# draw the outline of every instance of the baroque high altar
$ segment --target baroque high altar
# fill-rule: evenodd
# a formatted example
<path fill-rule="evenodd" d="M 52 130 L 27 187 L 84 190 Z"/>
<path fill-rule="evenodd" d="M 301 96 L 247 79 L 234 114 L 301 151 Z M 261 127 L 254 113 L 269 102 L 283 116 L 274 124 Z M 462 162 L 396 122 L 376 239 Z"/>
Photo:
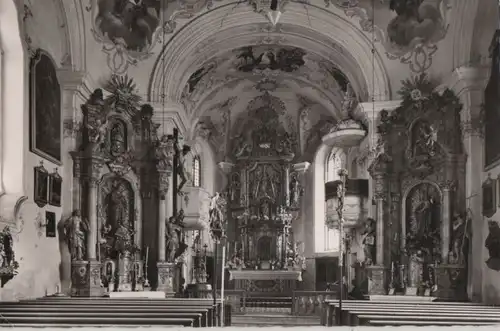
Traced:
<path fill-rule="evenodd" d="M 301 179 L 303 164 L 294 164 L 297 142 L 293 135 L 284 128 L 277 112 L 270 106 L 251 106 L 234 133 L 235 138 L 228 157 L 232 158 L 228 177 L 228 251 L 230 271 L 230 280 L 234 280 L 233 286 L 250 294 L 263 292 L 286 293 L 296 288 L 297 282 L 302 280 L 301 275 L 304 262 L 298 243 L 294 241 L 292 226 L 299 214 L 302 186 Z"/>
<path fill-rule="evenodd" d="M 150 285 L 166 295 L 174 295 L 181 286 L 181 266 L 187 247 L 184 234 L 183 210 L 177 210 L 177 197 L 186 181 L 183 157 L 191 149 L 182 143 L 182 139 L 176 130 L 170 135 L 158 136 L 157 130 L 159 125 L 152 122 L 153 108 L 147 104 L 140 105 L 132 81 L 126 77 L 122 79 L 112 79 L 105 89 L 109 94 L 106 98 L 102 89 L 97 89 L 82 107 L 83 119 L 78 149 L 71 153 L 74 164 L 73 214 L 65 223 L 65 232 L 72 260 L 72 284 L 71 295 L 76 296 L 101 296 L 106 293 L 150 290 Z"/>

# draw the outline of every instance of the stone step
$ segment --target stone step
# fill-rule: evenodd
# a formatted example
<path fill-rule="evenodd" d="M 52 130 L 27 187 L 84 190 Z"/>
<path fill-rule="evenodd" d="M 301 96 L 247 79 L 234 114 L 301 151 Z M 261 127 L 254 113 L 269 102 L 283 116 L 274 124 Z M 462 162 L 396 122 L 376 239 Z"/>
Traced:
<path fill-rule="evenodd" d="M 316 316 L 293 316 L 288 314 L 252 313 L 253 314 L 237 315 L 232 315 L 232 326 L 276 326 L 280 325 L 295 326 L 320 326 L 320 318 Z"/>

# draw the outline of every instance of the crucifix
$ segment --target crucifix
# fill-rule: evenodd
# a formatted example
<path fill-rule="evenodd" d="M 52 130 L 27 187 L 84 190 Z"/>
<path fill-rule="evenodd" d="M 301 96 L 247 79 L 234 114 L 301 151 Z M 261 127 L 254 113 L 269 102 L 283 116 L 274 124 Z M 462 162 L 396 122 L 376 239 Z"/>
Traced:
<path fill-rule="evenodd" d="M 178 129 L 174 127 L 173 132 L 174 148 L 173 171 L 173 213 L 174 217 L 178 217 L 178 196 L 183 195 L 182 190 L 187 181 L 187 172 L 185 168 L 184 157 L 191 149 L 190 147 L 182 143 L 183 138 L 180 138 Z M 179 176 L 181 180 L 180 183 L 178 182 Z"/>

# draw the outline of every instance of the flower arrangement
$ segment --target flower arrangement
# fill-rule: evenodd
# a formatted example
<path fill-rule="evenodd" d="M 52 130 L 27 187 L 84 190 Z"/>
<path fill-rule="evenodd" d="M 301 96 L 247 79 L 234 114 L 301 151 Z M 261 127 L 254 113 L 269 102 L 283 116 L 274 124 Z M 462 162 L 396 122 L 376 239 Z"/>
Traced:
<path fill-rule="evenodd" d="M 243 261 L 240 257 L 238 253 L 235 253 L 227 263 L 227 266 L 231 269 L 238 269 L 243 267 L 244 266 L 244 262 Z"/>
<path fill-rule="evenodd" d="M 420 235 L 413 233 L 409 233 L 406 237 L 406 245 L 405 249 L 407 256 L 411 256 L 417 254 L 421 256 L 424 260 L 429 261 L 437 261 L 440 256 L 439 251 L 439 247 L 440 239 L 439 230 L 432 230 L 424 233 Z"/>

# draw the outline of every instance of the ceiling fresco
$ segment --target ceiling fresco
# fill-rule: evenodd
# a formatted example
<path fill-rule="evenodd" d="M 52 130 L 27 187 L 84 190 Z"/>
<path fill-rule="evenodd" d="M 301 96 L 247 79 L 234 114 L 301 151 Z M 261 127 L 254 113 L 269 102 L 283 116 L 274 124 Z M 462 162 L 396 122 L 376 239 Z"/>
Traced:
<path fill-rule="evenodd" d="M 227 7 L 229 14 L 237 8 L 247 8 L 265 17 L 270 0 L 244 0 L 240 1 L 220 0 L 89 0 L 89 5 L 85 7 L 91 15 L 92 26 L 91 31 L 95 39 L 103 45 L 102 51 L 108 55 L 108 65 L 113 72 L 119 74 L 125 72 L 130 65 L 134 65 L 150 57 L 167 44 L 176 31 L 206 12 Z M 320 5 L 327 10 L 337 11 L 341 10 L 354 24 L 358 24 L 365 34 L 375 42 L 380 43 L 385 47 L 387 60 L 397 60 L 408 65 L 413 72 L 423 72 L 431 66 L 433 56 L 437 50 L 437 43 L 445 37 L 449 23 L 449 14 L 452 2 L 448 0 L 328 0 L 321 1 L 301 0 L 281 0 L 278 5 L 286 16 L 287 7 L 294 3 L 299 3 L 306 11 Z"/>

